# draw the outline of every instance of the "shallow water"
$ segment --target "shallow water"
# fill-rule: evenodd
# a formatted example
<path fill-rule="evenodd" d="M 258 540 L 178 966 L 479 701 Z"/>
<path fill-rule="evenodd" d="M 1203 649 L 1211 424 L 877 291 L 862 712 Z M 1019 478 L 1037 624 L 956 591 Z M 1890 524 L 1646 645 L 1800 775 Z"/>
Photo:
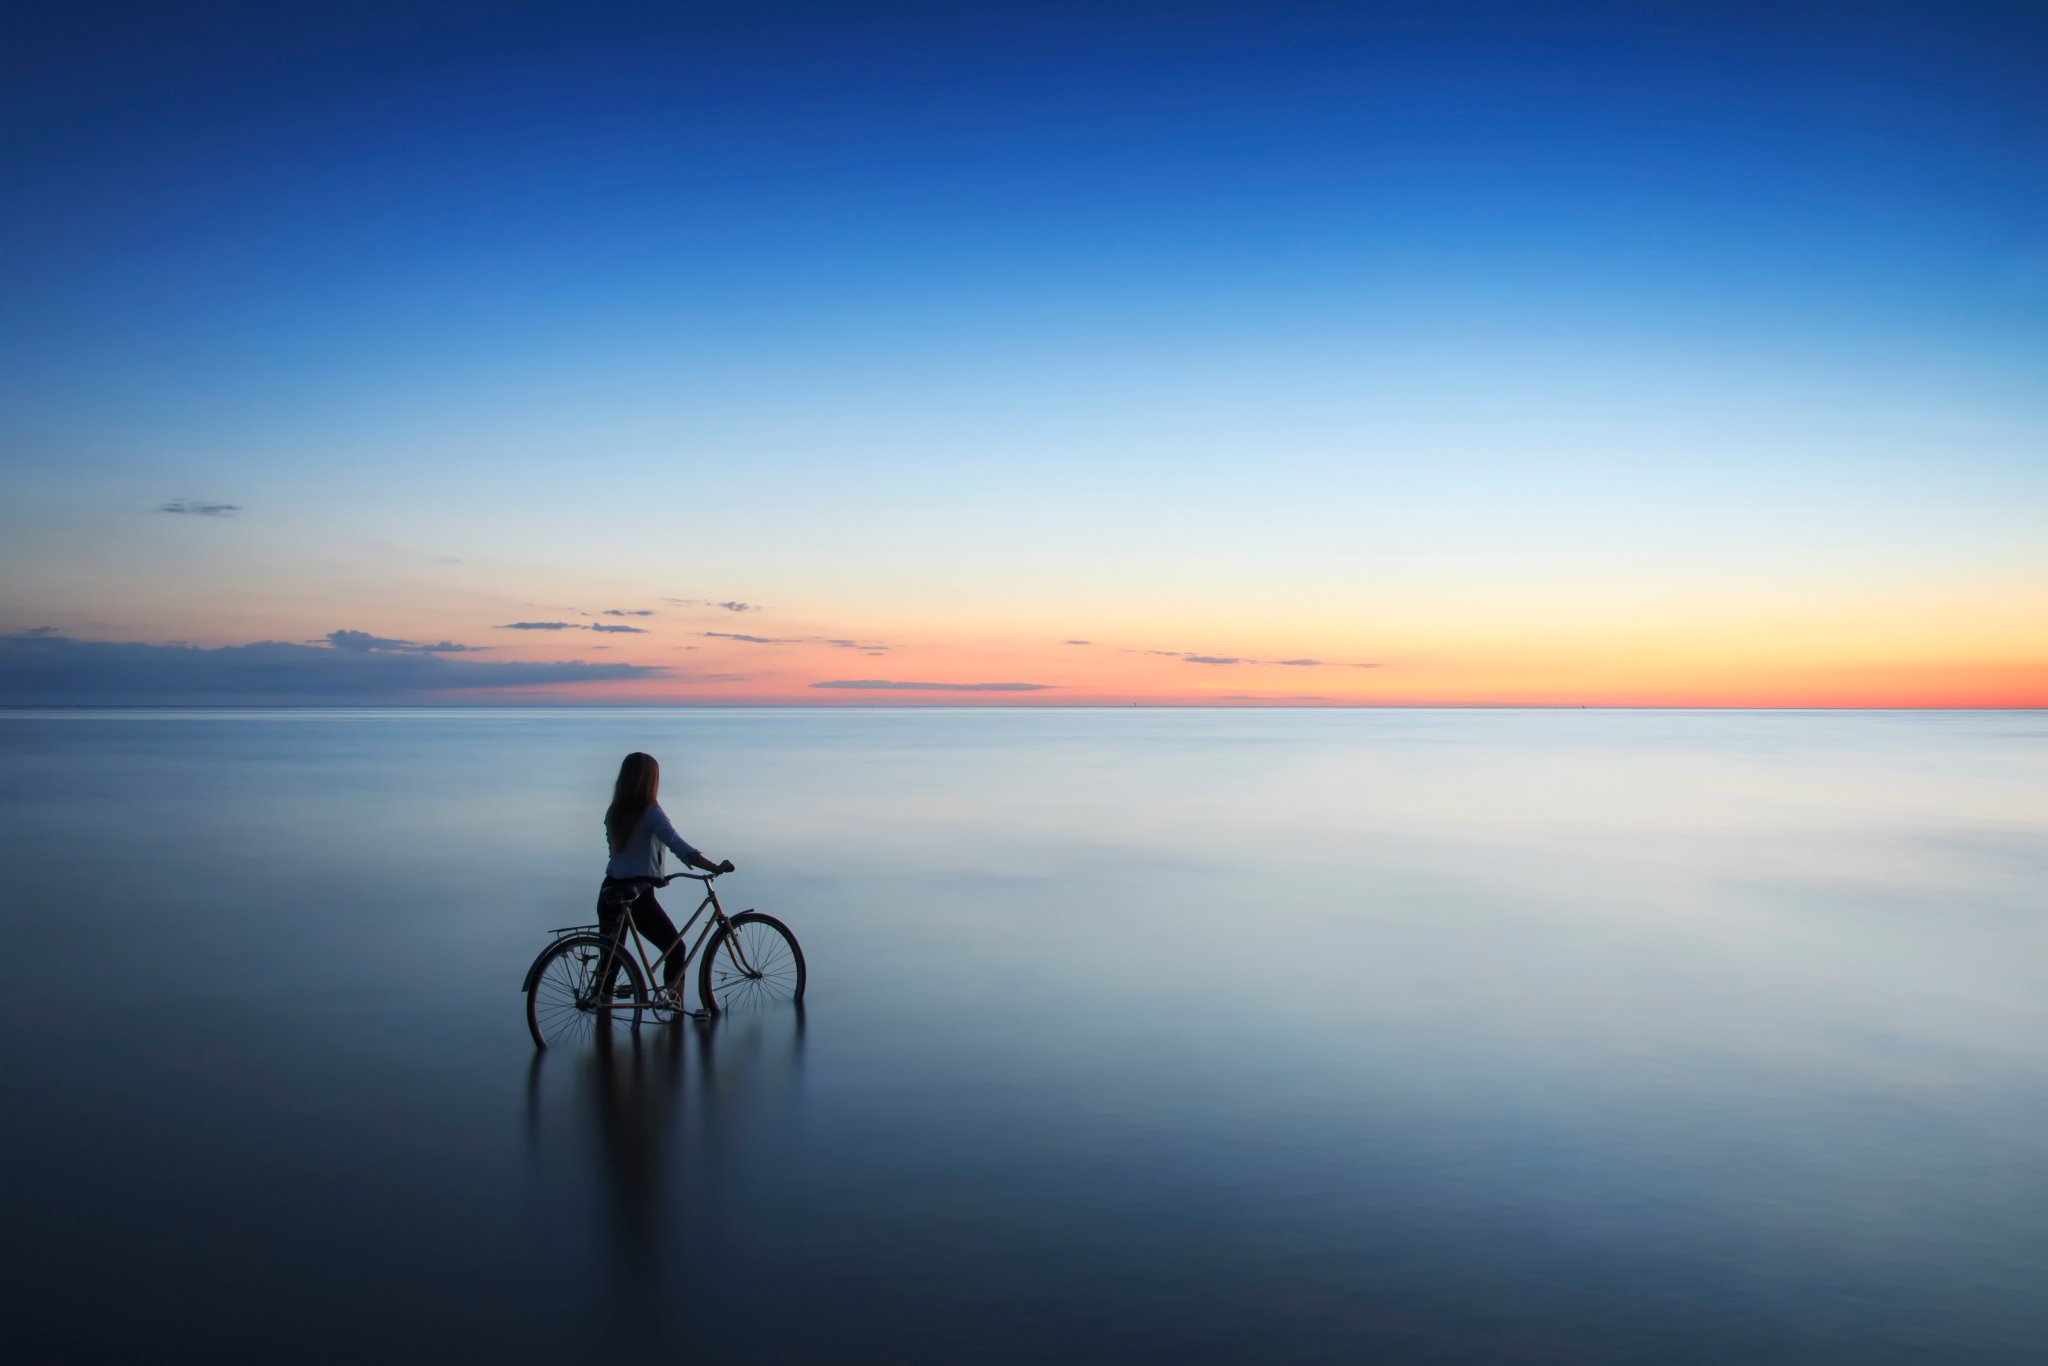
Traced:
<path fill-rule="evenodd" d="M 13 1360 L 142 1360 L 195 1352 L 264 1360 L 591 1359 L 647 1350 L 700 1361 L 2039 1362 L 2048 1351 L 2048 718 L 2040 714 L 565 709 L 504 711 L 0 714 L 0 831 L 10 963 L 0 1014 L 8 1091 L 3 1345 Z M 695 843 L 739 863 L 727 904 L 776 912 L 800 934 L 812 969 L 807 1011 L 644 1031 L 636 1047 L 534 1054 L 517 986 L 549 928 L 589 919 L 609 772 L 630 747 L 665 759 L 665 805 Z"/>

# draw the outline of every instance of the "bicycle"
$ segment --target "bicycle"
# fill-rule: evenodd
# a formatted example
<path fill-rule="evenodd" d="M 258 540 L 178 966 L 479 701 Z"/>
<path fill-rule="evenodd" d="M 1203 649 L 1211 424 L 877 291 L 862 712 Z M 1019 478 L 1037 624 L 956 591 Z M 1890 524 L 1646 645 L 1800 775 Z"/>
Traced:
<path fill-rule="evenodd" d="M 522 988 L 527 998 L 527 1022 L 537 1048 L 581 1041 L 597 1034 L 638 1031 L 644 1012 L 667 1024 L 685 1013 L 679 970 L 676 987 L 647 988 L 664 961 L 687 943 L 690 929 L 710 910 L 702 931 L 683 953 L 683 971 L 700 950 L 697 991 L 704 1011 L 711 1013 L 763 1005 L 802 1004 L 807 975 L 804 957 L 794 935 L 778 919 L 751 909 L 728 917 L 712 885 L 719 873 L 673 873 L 660 878 L 638 879 L 604 889 L 603 903 L 617 906 L 617 929 L 605 935 L 601 924 L 562 927 L 530 967 Z M 668 949 L 649 962 L 644 942 L 626 909 L 645 886 L 664 886 L 678 878 L 703 882 L 706 894 Z M 629 934 L 634 949 L 625 950 Z"/>

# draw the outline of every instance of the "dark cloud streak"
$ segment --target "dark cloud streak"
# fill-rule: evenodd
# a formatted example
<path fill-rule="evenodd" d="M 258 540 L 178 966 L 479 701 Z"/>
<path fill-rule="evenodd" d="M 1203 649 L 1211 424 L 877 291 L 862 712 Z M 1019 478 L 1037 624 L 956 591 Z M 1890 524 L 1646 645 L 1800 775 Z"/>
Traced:
<path fill-rule="evenodd" d="M 1056 686 L 1027 683 L 998 682 L 994 683 L 968 683 L 910 682 L 878 680 L 832 680 L 812 683 L 810 687 L 826 689 L 918 691 L 997 692 L 1014 692 L 1048 690 Z"/>
<path fill-rule="evenodd" d="M 378 637 L 365 632 L 344 629 L 331 632 L 324 638 L 331 648 L 344 651 L 432 654 L 446 654 L 478 652 L 489 648 L 457 644 L 446 640 L 431 644 L 421 644 L 405 640 Z"/>
<path fill-rule="evenodd" d="M 669 677 L 669 670 L 656 667 L 579 662 L 478 662 L 450 658 L 440 652 L 342 648 L 270 641 L 212 648 L 130 642 L 88 642 L 44 633 L 0 637 L 0 702 L 9 705 L 274 705 L 402 703 L 473 690 L 494 692 L 539 686 Z"/>
<path fill-rule="evenodd" d="M 697 633 L 702 637 L 732 640 L 740 642 L 764 645 L 788 645 L 821 644 L 837 648 L 859 650 L 872 654 L 885 652 L 891 647 L 881 642 L 867 642 L 854 639 L 817 637 L 813 636 L 790 638 L 770 638 L 741 633 L 708 631 Z"/>
<path fill-rule="evenodd" d="M 1226 657 L 1179 651 L 1123 648 L 1118 652 L 1179 659 L 1191 663 L 1207 665 L 1235 665 L 1268 666 L 1376 668 L 1382 666 L 1375 662 L 1349 663 L 1333 663 L 1311 658 L 1268 660 L 1245 657 Z M 1086 643 L 1070 641 L 1069 644 Z"/>

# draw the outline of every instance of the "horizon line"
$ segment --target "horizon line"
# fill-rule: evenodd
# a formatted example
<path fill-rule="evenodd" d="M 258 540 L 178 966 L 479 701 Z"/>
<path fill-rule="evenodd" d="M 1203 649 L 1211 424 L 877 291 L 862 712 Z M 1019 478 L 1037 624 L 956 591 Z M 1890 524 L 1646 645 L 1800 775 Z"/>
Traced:
<path fill-rule="evenodd" d="M 1287 703 L 1157 703 L 983 704 L 936 701 L 814 704 L 793 702 L 587 702 L 570 700 L 465 702 L 268 702 L 0 703 L 0 716 L 20 713 L 111 712 L 360 711 L 626 710 L 786 710 L 795 712 L 927 710 L 957 712 L 1008 711 L 1014 712 L 1163 710 L 1268 711 L 1398 710 L 1551 711 L 1936 712 L 2048 712 L 2048 702 L 2012 704 L 1945 704 L 1585 703 Z"/>

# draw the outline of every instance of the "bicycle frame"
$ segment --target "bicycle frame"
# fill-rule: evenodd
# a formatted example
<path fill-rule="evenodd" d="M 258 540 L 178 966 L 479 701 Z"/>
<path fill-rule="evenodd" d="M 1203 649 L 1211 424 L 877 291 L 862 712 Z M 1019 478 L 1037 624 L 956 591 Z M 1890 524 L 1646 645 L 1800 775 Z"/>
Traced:
<path fill-rule="evenodd" d="M 680 948 L 685 949 L 677 970 L 677 997 L 680 1002 L 682 975 L 714 930 L 730 923 L 712 885 L 715 875 L 676 873 L 660 880 L 661 886 L 678 879 L 696 880 L 704 884 L 705 897 L 678 930 L 675 942 L 651 961 L 647 958 L 644 941 L 632 920 L 629 903 L 620 907 L 620 927 L 612 939 L 613 950 L 618 952 L 629 935 L 651 992 L 660 991 L 655 970 Z M 744 971 L 754 973 L 754 967 L 746 958 L 743 946 L 735 936 L 731 941 L 734 953 Z M 689 940 L 689 931 L 709 908 L 712 912 L 693 944 Z M 608 960 L 597 980 L 601 982 L 610 977 Z"/>

